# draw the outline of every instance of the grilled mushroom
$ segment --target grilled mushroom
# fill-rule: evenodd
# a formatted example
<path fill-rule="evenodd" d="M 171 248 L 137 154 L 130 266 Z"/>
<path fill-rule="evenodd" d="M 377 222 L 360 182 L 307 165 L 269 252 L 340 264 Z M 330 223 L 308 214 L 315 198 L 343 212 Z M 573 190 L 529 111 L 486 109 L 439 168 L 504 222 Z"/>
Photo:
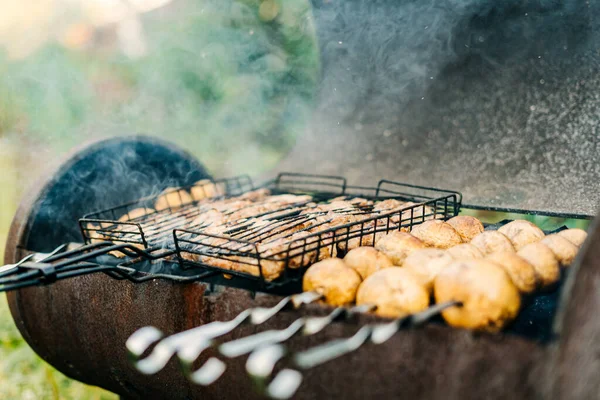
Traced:
<path fill-rule="evenodd" d="M 206 179 L 202 179 L 204 180 L 197 181 L 194 185 L 190 190 L 192 197 L 195 201 L 199 201 L 206 198 L 211 198 L 220 195 L 224 194 L 223 188 L 218 187 L 213 181 Z"/>
<path fill-rule="evenodd" d="M 541 229 L 531 222 L 524 220 L 515 220 L 499 228 L 497 231 L 507 236 L 517 251 L 528 244 L 537 242 L 544 238 L 545 234 Z"/>
<path fill-rule="evenodd" d="M 454 261 L 451 255 L 444 251 L 445 250 L 428 248 L 419 250 L 413 252 L 404 260 L 403 267 L 409 270 L 419 277 L 427 289 L 431 290 L 433 286 L 433 282 L 438 273 L 445 267 Z"/>
<path fill-rule="evenodd" d="M 565 238 L 577 246 L 580 247 L 584 242 L 587 237 L 586 231 L 576 228 L 568 229 L 558 232 L 557 234 Z"/>
<path fill-rule="evenodd" d="M 429 304 L 429 293 L 420 281 L 418 277 L 404 268 L 393 267 L 381 270 L 371 275 L 360 285 L 357 295 L 357 305 L 366 304 L 371 304 L 377 306 L 375 313 L 383 317 L 396 318 L 421 311 L 427 308 Z"/>
<path fill-rule="evenodd" d="M 414 236 L 422 240 L 426 245 L 439 248 L 446 249 L 462 243 L 462 239 L 459 233 L 449 224 L 440 220 L 430 220 L 412 228 L 411 233 Z"/>
<path fill-rule="evenodd" d="M 554 254 L 562 266 L 567 266 L 571 264 L 575 258 L 578 251 L 578 247 L 574 244 L 564 237 L 557 234 L 547 235 L 544 239 L 543 238 L 540 242 L 547 246 Z"/>
<path fill-rule="evenodd" d="M 471 243 L 465 243 L 452 247 L 446 250 L 448 254 L 457 260 L 464 259 L 476 259 L 483 258 L 484 256 L 481 250 L 477 247 Z"/>
<path fill-rule="evenodd" d="M 442 316 L 448 324 L 455 327 L 494 332 L 501 330 L 517 316 L 520 308 L 520 294 L 508 275 L 501 267 L 489 261 L 483 260 L 469 260 L 465 261 L 455 261 L 442 270 L 437 276 L 434 282 L 434 295 L 437 303 L 452 301 L 460 301 L 462 306 L 451 307 L 442 312 Z"/>
<path fill-rule="evenodd" d="M 495 252 L 508 251 L 515 251 L 514 247 L 511 242 L 506 236 L 501 233 L 497 231 L 486 231 L 479 234 L 472 239 L 471 244 L 475 246 L 484 254 L 491 254 Z"/>
<path fill-rule="evenodd" d="M 498 252 L 491 254 L 486 257 L 486 260 L 496 263 L 504 269 L 520 292 L 527 294 L 532 293 L 536 288 L 538 284 L 538 280 L 536 272 L 533 266 L 523 258 L 512 252 L 506 251 L 504 252 Z"/>
<path fill-rule="evenodd" d="M 419 249 L 423 249 L 427 247 L 421 240 L 408 233 L 399 231 L 395 231 L 388 234 L 377 241 L 375 245 L 375 248 L 388 256 L 394 265 L 401 266 L 407 256 L 414 251 Z"/>
<path fill-rule="evenodd" d="M 384 254 L 372 247 L 358 247 L 347 253 L 343 260 L 351 268 L 358 272 L 362 279 L 365 279 L 372 274 L 382 269 L 392 267 L 393 265 L 392 261 Z"/>
<path fill-rule="evenodd" d="M 356 271 L 349 267 L 341 260 L 336 258 L 332 258 L 318 262 L 311 266 L 304 275 L 303 282 L 303 291 L 314 291 L 322 294 L 329 305 L 340 306 L 351 303 L 355 300 L 357 290 L 361 282 L 360 276 Z"/>
<path fill-rule="evenodd" d="M 560 270 L 558 261 L 551 249 L 541 242 L 532 243 L 519 250 L 517 254 L 531 264 L 534 268 L 540 280 L 541 288 L 544 289 L 548 289 L 558 282 L 560 278 Z"/>
<path fill-rule="evenodd" d="M 480 220 L 474 217 L 468 216 L 457 216 L 448 220 L 447 223 L 451 225 L 459 234 L 464 242 L 467 243 L 471 241 L 475 236 L 484 231 L 484 227 Z"/>
<path fill-rule="evenodd" d="M 120 222 L 125 222 L 137 219 L 138 218 L 151 214 L 155 212 L 155 210 L 148 208 L 136 208 L 121 216 L 118 220 Z"/>
<path fill-rule="evenodd" d="M 192 198 L 188 192 L 184 190 L 175 188 L 167 188 L 157 199 L 155 205 L 155 210 L 160 211 L 169 208 L 173 210 L 177 209 L 184 205 L 193 202 Z"/>

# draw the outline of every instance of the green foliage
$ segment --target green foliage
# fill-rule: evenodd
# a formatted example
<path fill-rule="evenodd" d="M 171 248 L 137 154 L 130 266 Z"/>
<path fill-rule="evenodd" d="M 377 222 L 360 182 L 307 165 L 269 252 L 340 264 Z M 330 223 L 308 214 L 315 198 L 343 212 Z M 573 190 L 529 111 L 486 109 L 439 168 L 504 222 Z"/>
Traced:
<path fill-rule="evenodd" d="M 175 3 L 168 18 L 158 12 L 141 16 L 148 50 L 146 55 L 138 59 L 128 59 L 114 49 L 71 51 L 52 43 L 23 60 L 9 62 L 0 60 L 0 133 L 19 132 L 46 142 L 53 151 L 61 152 L 91 137 L 141 133 L 165 137 L 190 149 L 216 174 L 262 171 L 270 166 L 291 148 L 311 110 L 319 69 L 318 53 L 308 3 L 304 0 L 287 1 L 279 3 L 277 16 L 267 23 L 259 19 L 259 1 L 207 0 Z"/>
<path fill-rule="evenodd" d="M 122 55 L 114 43 L 79 51 L 69 50 L 52 41 L 23 60 L 8 60 L 0 53 L 0 138 L 21 136 L 45 150 L 44 161 L 93 137 L 141 133 L 164 137 L 181 145 L 196 155 L 218 176 L 240 173 L 255 173 L 270 167 L 291 148 L 311 110 L 319 69 L 318 53 L 308 0 L 287 0 L 276 3 L 274 18 L 267 21 L 260 19 L 260 0 L 174 0 L 165 12 L 152 12 L 141 16 L 148 50 L 146 56 L 133 60 Z M 5 301 L 0 300 L 0 399 L 115 399 L 105 392 L 70 380 L 39 359 L 24 341 L 13 323 Z M 0 162 L 4 177 L 0 177 L 0 238 L 4 237 L 15 209 L 17 196 L 21 189 L 17 176 L 34 178 L 10 163 Z"/>

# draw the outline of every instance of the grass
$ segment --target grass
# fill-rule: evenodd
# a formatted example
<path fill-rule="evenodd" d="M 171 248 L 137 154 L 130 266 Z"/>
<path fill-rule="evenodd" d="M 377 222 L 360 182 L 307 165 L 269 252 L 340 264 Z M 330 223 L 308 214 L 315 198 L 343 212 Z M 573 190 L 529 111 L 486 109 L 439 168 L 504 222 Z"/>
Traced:
<path fill-rule="evenodd" d="M 4 295 L 0 295 L 0 399 L 63 399 L 67 400 L 94 399 L 117 399 L 117 396 L 95 387 L 91 387 L 70 379 L 57 371 L 38 357 L 23 339 L 13 321 Z M 8 229 L 22 191 L 22 185 L 19 184 L 20 178 L 30 179 L 39 172 L 40 167 L 29 169 L 23 166 L 19 169 L 17 141 L 0 138 L 0 260 L 3 260 L 4 245 Z"/>

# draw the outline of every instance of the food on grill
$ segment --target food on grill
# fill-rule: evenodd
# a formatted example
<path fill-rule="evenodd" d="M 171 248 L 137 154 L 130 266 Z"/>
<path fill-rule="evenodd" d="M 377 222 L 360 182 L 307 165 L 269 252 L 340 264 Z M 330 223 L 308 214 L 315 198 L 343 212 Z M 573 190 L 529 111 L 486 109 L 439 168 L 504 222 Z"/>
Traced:
<path fill-rule="evenodd" d="M 323 295 L 326 302 L 331 305 L 336 306 L 342 306 L 354 302 L 358 288 L 361 283 L 360 275 L 353 269 L 349 267 L 340 259 L 333 258 L 318 262 L 311 266 L 306 272 L 303 279 L 303 291 L 314 291 Z"/>
<path fill-rule="evenodd" d="M 377 306 L 375 313 L 381 316 L 391 318 L 396 318 L 422 311 L 428 307 L 430 298 L 429 293 L 418 277 L 408 270 L 404 268 L 393 267 L 381 270 L 368 277 L 359 287 L 356 300 L 357 305 L 370 304 Z"/>
<path fill-rule="evenodd" d="M 452 247 L 446 250 L 448 254 L 457 260 L 464 259 L 476 259 L 483 258 L 484 256 L 480 249 L 471 243 L 464 243 Z"/>
<path fill-rule="evenodd" d="M 463 242 L 467 243 L 471 241 L 474 237 L 484 231 L 484 227 L 480 220 L 474 217 L 468 216 L 457 216 L 448 220 L 447 223 L 451 225 L 458 233 L 462 237 Z"/>
<path fill-rule="evenodd" d="M 532 293 L 536 288 L 538 284 L 538 280 L 536 271 L 530 263 L 515 253 L 510 251 L 506 251 L 504 252 L 498 252 L 491 254 L 486 257 L 486 260 L 496 263 L 504 269 L 520 292 L 527 294 Z"/>
<path fill-rule="evenodd" d="M 336 240 L 341 251 L 350 250 L 363 246 L 372 246 L 391 231 L 397 230 L 397 225 L 390 221 L 381 219 L 365 222 L 364 225 L 359 224 L 346 228 L 341 228 L 336 231 Z M 359 218 L 355 215 L 351 217 L 355 222 L 359 222 Z"/>
<path fill-rule="evenodd" d="M 412 252 L 404 261 L 402 268 L 409 270 L 417 276 L 428 290 L 432 289 L 434 279 L 442 269 L 454 261 L 451 255 L 446 251 L 439 249 L 427 248 L 429 249 L 423 249 Z"/>
<path fill-rule="evenodd" d="M 411 233 L 414 236 L 422 240 L 426 245 L 437 248 L 446 249 L 462 243 L 462 239 L 458 232 L 448 223 L 438 220 L 430 220 L 412 228 Z"/>
<path fill-rule="evenodd" d="M 442 303 L 450 301 L 460 301 L 463 305 L 449 308 L 442 312 L 442 316 L 449 325 L 456 327 L 493 332 L 499 331 L 517 317 L 521 305 L 519 291 L 505 271 L 499 266 L 489 261 L 483 260 L 468 260 L 466 261 L 455 261 L 443 269 L 437 276 L 434 282 L 434 294 L 436 303 Z"/>
<path fill-rule="evenodd" d="M 373 208 L 373 212 L 381 214 L 385 214 L 394 213 L 390 217 L 391 221 L 397 224 L 421 217 L 425 216 L 425 219 L 433 218 L 433 209 L 426 205 L 419 207 L 412 208 L 401 213 L 396 214 L 394 212 L 416 205 L 416 203 L 402 201 L 394 199 L 386 199 L 386 200 L 376 203 Z"/>
<path fill-rule="evenodd" d="M 265 199 L 265 198 L 271 194 L 270 190 L 266 188 L 261 188 L 255 190 L 249 191 L 239 196 L 237 196 L 241 199 L 245 199 L 253 201 L 257 201 Z"/>
<path fill-rule="evenodd" d="M 567 239 L 557 234 L 553 234 L 547 236 L 539 242 L 550 248 L 562 266 L 567 266 L 571 264 L 575 258 L 578 251 L 578 247 Z"/>
<path fill-rule="evenodd" d="M 587 237 L 587 232 L 581 229 L 575 228 L 568 229 L 558 232 L 557 234 L 564 237 L 577 246 L 581 247 Z"/>
<path fill-rule="evenodd" d="M 343 260 L 348 266 L 358 272 L 362 279 L 365 279 L 372 274 L 382 269 L 392 267 L 393 265 L 392 261 L 384 254 L 372 247 L 358 247 L 348 252 Z"/>
<path fill-rule="evenodd" d="M 299 204 L 308 202 L 312 200 L 312 196 L 308 195 L 284 194 L 274 195 L 267 197 L 263 199 L 264 203 L 291 204 Z"/>
<path fill-rule="evenodd" d="M 515 220 L 499 228 L 498 231 L 508 237 L 517 252 L 518 251 L 528 244 L 537 242 L 544 238 L 545 234 L 541 229 L 531 222 L 524 220 Z"/>
<path fill-rule="evenodd" d="M 374 203 L 374 201 L 363 198 L 357 197 L 353 198 L 349 198 L 346 196 L 341 196 L 331 199 L 332 202 L 337 201 L 346 201 L 354 206 L 361 208 L 364 207 L 372 206 Z"/>
<path fill-rule="evenodd" d="M 475 246 L 484 254 L 491 254 L 495 252 L 510 251 L 514 252 L 515 251 L 514 247 L 509 239 L 503 234 L 497 231 L 484 231 L 478 235 L 473 238 L 470 243 Z"/>
<path fill-rule="evenodd" d="M 137 219 L 138 218 L 151 214 L 155 212 L 155 210 L 148 208 L 136 208 L 121 216 L 118 220 L 120 222 L 125 222 Z"/>
<path fill-rule="evenodd" d="M 560 277 L 560 272 L 559 263 L 556 257 L 550 248 L 540 242 L 529 244 L 518 251 L 517 254 L 531 264 L 534 268 L 540 281 L 541 288 L 546 289 L 551 287 L 559 281 Z"/>
<path fill-rule="evenodd" d="M 208 198 L 210 198 L 225 194 L 223 188 L 217 186 L 217 184 L 207 179 L 202 179 L 204 180 L 197 181 L 194 185 L 190 190 L 192 198 L 196 201 L 199 201 Z"/>
<path fill-rule="evenodd" d="M 394 265 L 401 266 L 408 255 L 414 251 L 428 247 L 419 239 L 409 233 L 398 231 L 394 231 L 384 236 L 375 243 L 375 248 L 388 256 Z"/>
<path fill-rule="evenodd" d="M 159 211 L 167 209 L 175 210 L 179 208 L 184 205 L 188 204 L 192 202 L 192 198 L 188 192 L 182 189 L 172 188 L 166 188 L 163 192 L 157 199 L 155 203 L 155 209 Z"/>
<path fill-rule="evenodd" d="M 398 209 L 398 210 L 404 206 L 406 202 L 400 201 L 396 199 L 388 199 L 381 201 L 374 205 L 373 210 L 373 211 L 380 212 L 389 212 L 389 211 Z"/>
<path fill-rule="evenodd" d="M 245 256 L 238 256 L 218 254 L 212 255 L 204 255 L 200 256 L 196 254 L 191 254 L 190 257 L 196 261 L 214 267 L 243 273 L 255 276 L 260 276 L 261 271 L 264 279 L 269 282 L 279 277 L 283 269 L 282 262 L 263 259 L 260 262 L 260 269 L 256 258 Z"/>

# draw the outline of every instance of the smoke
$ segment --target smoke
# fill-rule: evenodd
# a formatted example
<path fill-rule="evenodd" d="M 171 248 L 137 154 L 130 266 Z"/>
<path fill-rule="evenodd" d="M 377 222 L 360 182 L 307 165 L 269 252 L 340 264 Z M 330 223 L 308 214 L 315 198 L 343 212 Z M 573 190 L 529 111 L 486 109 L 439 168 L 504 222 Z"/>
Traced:
<path fill-rule="evenodd" d="M 181 26 L 153 24 L 163 29 L 149 29 L 150 56 L 126 64 L 117 57 L 106 57 L 82 69 L 72 63 L 66 52 L 53 48 L 6 74 L 5 85 L 14 92 L 24 93 L 36 102 L 16 101 L 13 107 L 25 110 L 27 127 L 47 140 L 70 144 L 83 141 L 86 136 L 109 136 L 143 132 L 166 137 L 192 151 L 217 176 L 249 172 L 275 164 L 283 149 L 289 148 L 304 122 L 329 128 L 342 122 L 337 131 L 322 129 L 309 137 L 309 146 L 300 148 L 299 159 L 307 158 L 302 167 L 319 172 L 360 169 L 364 176 L 383 177 L 379 171 L 416 170 L 426 183 L 433 184 L 439 169 L 428 166 L 429 161 L 443 157 L 434 145 L 446 139 L 440 132 L 451 124 L 459 143 L 477 143 L 476 132 L 460 120 L 464 113 L 451 121 L 453 109 L 448 107 L 433 129 L 416 129 L 432 120 L 429 109 L 414 106 L 422 99 L 430 106 L 451 81 L 455 90 L 460 81 L 503 74 L 540 57 L 551 59 L 555 54 L 586 45 L 587 17 L 594 12 L 584 1 L 549 1 L 429 0 L 313 1 L 311 10 L 304 1 L 281 2 L 281 8 L 269 8 L 268 21 L 259 21 L 258 2 L 204 1 L 185 3 L 185 13 L 173 11 L 176 18 L 183 18 Z M 107 175 L 123 177 L 122 181 L 149 186 L 144 194 L 156 193 L 172 184 L 163 177 L 148 177 L 132 165 L 131 156 L 126 153 L 107 155 L 106 161 L 81 170 L 72 183 L 77 189 L 74 198 L 88 193 L 93 199 L 76 216 L 103 207 L 113 206 L 124 200 L 109 181 L 108 187 L 88 183 L 101 165 Z M 431 156 L 395 161 L 399 145 Z M 369 167 L 365 167 L 364 159 L 351 159 L 357 146 L 344 150 L 354 141 L 362 141 Z M 510 157 L 520 142 L 494 143 Z M 309 116 L 315 87 L 318 86 L 317 113 Z M 393 139 L 398 129 L 414 131 L 401 140 Z M 68 203 L 55 202 L 52 209 L 74 210 Z M 376 145 L 364 142 L 383 132 Z M 19 123 L 12 121 L 7 129 L 21 130 Z M 319 59 L 315 45 L 312 17 L 316 28 Z M 498 156 L 494 160 L 478 159 L 480 165 L 497 162 Z M 378 165 L 386 161 L 395 163 L 393 168 Z M 349 131 L 360 131 L 351 141 Z M 514 170 L 506 168 L 506 176 L 514 175 Z M 90 83 L 90 75 L 101 77 Z M 550 84 L 552 70 L 545 77 Z M 166 16 L 156 15 L 157 22 Z"/>
<path fill-rule="evenodd" d="M 576 0 L 568 1 L 544 0 L 524 1 L 454 0 L 348 1 L 316 2 L 314 11 L 321 49 L 323 70 L 320 105 L 335 113 L 335 118 L 374 119 L 391 118 L 410 101 L 426 96 L 428 89 L 442 79 L 449 70 L 465 68 L 466 64 L 476 64 L 476 68 L 469 72 L 476 74 L 493 73 L 501 67 L 506 68 L 542 54 L 574 46 L 573 40 L 575 34 L 586 27 L 588 12 L 585 2 Z"/>

